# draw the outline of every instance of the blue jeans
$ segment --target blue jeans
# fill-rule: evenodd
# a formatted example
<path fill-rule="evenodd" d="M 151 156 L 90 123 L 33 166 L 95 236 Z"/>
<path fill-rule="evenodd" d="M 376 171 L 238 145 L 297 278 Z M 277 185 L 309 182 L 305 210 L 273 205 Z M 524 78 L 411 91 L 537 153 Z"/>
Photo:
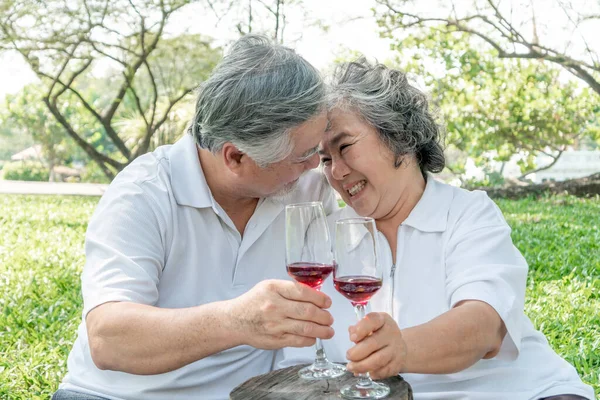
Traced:
<path fill-rule="evenodd" d="M 92 395 L 76 392 L 68 390 L 59 389 L 52 396 L 51 400 L 107 400 L 107 399 L 100 397 Z"/>

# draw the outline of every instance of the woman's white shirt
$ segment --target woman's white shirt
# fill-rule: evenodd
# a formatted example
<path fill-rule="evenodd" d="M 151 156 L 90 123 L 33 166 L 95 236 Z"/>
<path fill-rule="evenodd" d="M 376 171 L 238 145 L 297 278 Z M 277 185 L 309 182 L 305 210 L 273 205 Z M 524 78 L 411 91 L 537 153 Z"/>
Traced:
<path fill-rule="evenodd" d="M 543 334 L 535 330 L 523 311 L 528 265 L 513 244 L 510 235 L 511 230 L 498 208 L 485 192 L 475 191 L 471 192 L 444 184 L 429 176 L 424 194 L 409 216 L 398 228 L 395 266 L 390 248 L 383 234 L 379 233 L 379 257 L 384 269 L 384 286 L 372 299 L 369 305 L 370 310 L 389 313 L 402 329 L 425 323 L 449 310 L 462 300 L 481 300 L 492 306 L 504 321 L 508 332 L 498 355 L 493 359 L 481 360 L 471 367 L 458 373 L 433 375 L 425 374 L 402 374 L 411 385 L 417 399 L 533 399 L 560 394 L 575 394 L 594 399 L 593 388 L 582 383 L 575 369 L 552 350 Z M 334 317 L 335 337 L 324 344 L 329 360 L 340 362 L 346 362 L 345 352 L 352 346 L 347 328 L 356 323 L 356 317 L 349 301 L 335 291 L 331 279 L 327 279 L 322 290 L 334 300 L 330 312 Z M 278 354 L 277 366 L 282 367 L 300 362 L 309 362 L 314 353 L 305 349 L 285 349 Z M 331 215 L 327 220 L 334 239 L 336 219 L 358 216 L 351 208 L 347 207 Z"/>

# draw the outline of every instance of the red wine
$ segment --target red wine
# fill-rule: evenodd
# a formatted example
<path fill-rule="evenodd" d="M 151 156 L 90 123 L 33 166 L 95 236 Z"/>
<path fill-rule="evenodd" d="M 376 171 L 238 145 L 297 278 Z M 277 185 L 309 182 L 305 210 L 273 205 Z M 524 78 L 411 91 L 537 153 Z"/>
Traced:
<path fill-rule="evenodd" d="M 334 284 L 337 291 L 345 297 L 350 300 L 353 305 L 365 305 L 370 299 L 382 286 L 382 279 L 369 276 L 343 276 L 334 278 Z"/>
<path fill-rule="evenodd" d="M 323 282 L 333 271 L 333 265 L 317 263 L 302 262 L 299 262 L 288 265 L 287 268 L 288 274 L 298 282 L 306 285 L 312 288 L 320 288 Z"/>

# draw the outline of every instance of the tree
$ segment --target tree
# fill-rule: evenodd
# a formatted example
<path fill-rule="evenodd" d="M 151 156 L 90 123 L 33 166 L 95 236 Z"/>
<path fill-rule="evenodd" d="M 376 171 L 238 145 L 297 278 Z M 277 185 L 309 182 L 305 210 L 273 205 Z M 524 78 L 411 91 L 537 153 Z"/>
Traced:
<path fill-rule="evenodd" d="M 136 157 L 148 151 L 153 137 L 172 118 L 174 109 L 201 81 L 214 66 L 219 57 L 220 51 L 211 47 L 210 41 L 198 35 L 168 38 L 165 31 L 169 19 L 175 12 L 188 4 L 191 0 L 52 0 L 42 2 L 32 2 L 28 0 L 8 0 L 0 5 L 0 50 L 12 50 L 20 53 L 43 83 L 42 101 L 64 130 L 87 155 L 97 163 L 107 177 L 111 178 Z M 63 112 L 63 106 L 69 96 L 79 103 L 92 118 L 97 130 L 105 132 L 114 150 L 97 148 L 85 138 L 81 130 Z M 104 89 L 101 96 L 86 97 L 85 90 L 89 85 L 89 79 L 102 68 L 113 72 L 111 85 Z M 136 133 L 117 131 L 117 121 L 131 117 L 133 107 L 144 128 Z M 123 104 L 133 105 L 128 110 Z"/>
<path fill-rule="evenodd" d="M 588 87 L 581 88 L 577 81 L 560 79 L 560 70 L 552 65 L 533 60 L 511 59 L 498 59 L 493 50 L 478 51 L 469 43 L 468 36 L 461 32 L 447 32 L 434 27 L 396 41 L 393 46 L 398 52 L 396 62 L 404 69 L 417 75 L 430 90 L 433 102 L 441 112 L 447 132 L 447 144 L 464 152 L 474 159 L 479 166 L 485 166 L 491 161 L 508 162 L 515 153 L 521 155 L 520 165 L 523 176 L 552 167 L 565 150 L 583 137 L 600 140 L 600 104 L 596 101 L 597 95 Z M 534 158 L 540 153 L 545 154 L 553 160 L 547 165 L 536 167 Z M 451 170 L 460 171 L 464 168 L 464 164 L 448 165 Z"/>
<path fill-rule="evenodd" d="M 469 34 L 494 49 L 498 58 L 533 59 L 542 60 L 559 66 L 584 82 L 600 96 L 600 59 L 598 49 L 591 46 L 600 27 L 600 2 L 574 5 L 562 0 L 554 0 L 538 2 L 540 9 L 535 10 L 533 0 L 517 2 L 508 0 L 471 0 L 460 3 L 453 1 L 440 3 L 438 7 L 419 8 L 415 2 L 410 0 L 376 0 L 381 7 L 377 15 L 381 25 L 389 32 L 397 30 L 435 26 L 447 32 L 458 31 Z M 562 44 L 547 37 L 542 37 L 536 15 L 541 13 L 541 7 L 546 8 L 554 7 L 561 10 L 562 21 L 553 21 L 553 26 L 548 30 L 561 30 L 565 39 Z M 589 27 L 595 27 L 595 32 Z"/>
<path fill-rule="evenodd" d="M 29 147 L 34 144 L 32 136 L 21 134 L 18 130 L 16 124 L 8 118 L 3 108 L 0 108 L 0 169 L 4 160 L 10 160 L 12 155 Z"/>
<path fill-rule="evenodd" d="M 43 90 L 35 84 L 26 85 L 18 94 L 8 95 L 5 99 L 5 106 L 0 113 L 0 123 L 6 136 L 29 138 L 41 145 L 41 160 L 46 163 L 50 177 L 50 181 L 54 181 L 54 167 L 58 165 L 65 165 L 75 161 L 87 161 L 87 156 L 66 133 L 64 128 L 54 117 L 44 103 L 40 101 Z M 77 128 L 83 138 L 98 150 L 111 149 L 112 144 L 108 139 L 105 132 L 99 132 L 94 129 L 93 121 L 78 104 L 74 95 L 70 95 L 61 105 L 60 113 L 68 118 L 71 124 Z"/>
<path fill-rule="evenodd" d="M 295 15 L 295 21 L 304 27 L 309 24 L 319 24 L 322 22 L 318 19 L 309 22 L 308 13 L 302 0 L 244 0 L 246 1 L 209 2 L 212 11 L 220 22 L 228 17 L 232 17 L 232 24 L 239 35 L 244 35 L 250 33 L 261 33 L 269 36 L 280 44 L 294 42 L 302 37 L 301 29 L 297 37 L 290 38 L 286 33 L 286 29 L 288 26 L 288 15 Z"/>

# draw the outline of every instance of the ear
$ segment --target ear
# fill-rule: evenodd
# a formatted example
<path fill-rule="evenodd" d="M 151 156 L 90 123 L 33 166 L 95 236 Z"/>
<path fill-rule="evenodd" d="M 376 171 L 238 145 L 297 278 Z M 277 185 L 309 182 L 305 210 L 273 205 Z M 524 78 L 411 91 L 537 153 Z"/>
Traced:
<path fill-rule="evenodd" d="M 223 145 L 221 152 L 222 154 L 224 163 L 234 174 L 239 175 L 243 166 L 243 159 L 247 156 L 236 147 L 236 146 L 229 142 L 228 142 Z"/>

